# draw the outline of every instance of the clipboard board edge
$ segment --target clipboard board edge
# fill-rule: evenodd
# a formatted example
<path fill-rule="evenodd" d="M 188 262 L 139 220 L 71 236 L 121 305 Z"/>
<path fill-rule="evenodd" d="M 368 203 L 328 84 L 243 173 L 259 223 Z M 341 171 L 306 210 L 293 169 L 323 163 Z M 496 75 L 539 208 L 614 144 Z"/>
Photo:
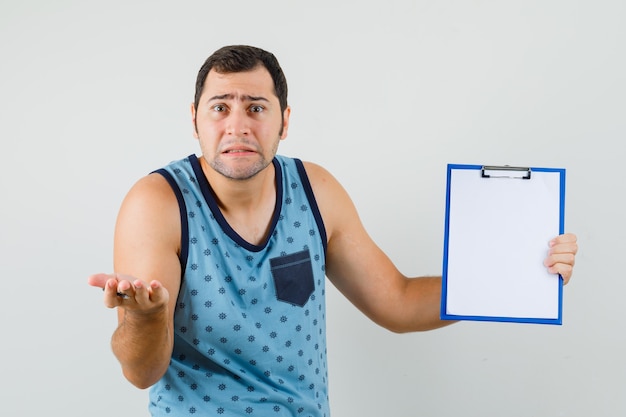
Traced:
<path fill-rule="evenodd" d="M 562 325 L 563 299 L 563 280 L 559 275 L 558 306 L 558 314 L 557 318 L 537 318 L 515 317 L 482 316 L 468 315 L 457 315 L 445 313 L 447 310 L 447 287 L 449 232 L 451 183 L 452 171 L 456 169 L 481 170 L 486 165 L 464 164 L 458 164 L 448 163 L 447 168 L 446 203 L 444 223 L 444 248 L 442 274 L 442 283 L 440 319 L 457 321 L 461 320 L 470 321 L 505 322 L 539 324 Z M 560 192 L 559 215 L 559 234 L 564 233 L 565 186 L 566 168 L 532 167 L 528 169 L 538 172 L 554 172 L 559 173 Z"/>
<path fill-rule="evenodd" d="M 489 316 L 460 315 L 446 314 L 441 314 L 441 320 L 468 321 L 493 322 L 514 323 L 535 324 L 539 324 L 562 325 L 562 315 L 560 311 L 557 318 L 545 318 L 523 317 L 511 317 Z"/>

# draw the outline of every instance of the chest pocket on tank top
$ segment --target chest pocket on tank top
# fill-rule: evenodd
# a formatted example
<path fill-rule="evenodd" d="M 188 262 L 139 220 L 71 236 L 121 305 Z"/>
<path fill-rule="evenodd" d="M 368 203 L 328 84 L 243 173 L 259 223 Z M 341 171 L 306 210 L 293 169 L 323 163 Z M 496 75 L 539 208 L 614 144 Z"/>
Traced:
<path fill-rule="evenodd" d="M 271 271 L 278 300 L 302 307 L 305 305 L 314 290 L 314 280 L 309 249 L 306 250 L 270 259 L 270 263 Z"/>

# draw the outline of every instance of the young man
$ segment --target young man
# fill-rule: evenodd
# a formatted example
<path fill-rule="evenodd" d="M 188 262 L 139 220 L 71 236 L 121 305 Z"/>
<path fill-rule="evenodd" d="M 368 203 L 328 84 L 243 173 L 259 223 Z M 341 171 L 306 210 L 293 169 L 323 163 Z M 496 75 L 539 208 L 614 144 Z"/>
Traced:
<path fill-rule="evenodd" d="M 329 172 L 317 165 L 277 155 L 278 143 L 287 136 L 290 112 L 286 80 L 273 54 L 250 46 L 227 46 L 217 51 L 203 64 L 197 79 L 195 100 L 191 109 L 195 137 L 199 140 L 202 156 L 191 155 L 137 181 L 123 201 L 116 226 L 114 246 L 114 274 L 97 274 L 88 278 L 91 285 L 103 288 L 105 306 L 118 309 L 119 325 L 112 337 L 112 348 L 127 379 L 139 388 L 150 387 L 150 408 L 153 416 L 177 415 L 328 416 L 325 315 L 325 276 L 357 307 L 377 324 L 395 332 L 423 331 L 450 324 L 439 320 L 441 277 L 406 278 L 368 236 L 347 193 Z M 552 274 L 560 274 L 566 284 L 570 279 L 577 249 L 576 236 L 568 233 L 552 239 L 545 265 Z"/>

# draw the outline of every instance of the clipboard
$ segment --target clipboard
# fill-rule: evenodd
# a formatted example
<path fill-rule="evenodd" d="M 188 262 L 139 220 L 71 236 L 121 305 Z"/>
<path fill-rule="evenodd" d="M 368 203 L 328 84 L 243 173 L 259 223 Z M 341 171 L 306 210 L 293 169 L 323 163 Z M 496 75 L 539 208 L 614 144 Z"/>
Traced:
<path fill-rule="evenodd" d="M 548 252 L 548 241 L 564 231 L 565 168 L 551 168 L 448 164 L 442 285 L 441 318 L 445 320 L 467 320 L 551 324 L 562 325 L 563 282 L 559 276 L 548 272 L 543 262 Z"/>

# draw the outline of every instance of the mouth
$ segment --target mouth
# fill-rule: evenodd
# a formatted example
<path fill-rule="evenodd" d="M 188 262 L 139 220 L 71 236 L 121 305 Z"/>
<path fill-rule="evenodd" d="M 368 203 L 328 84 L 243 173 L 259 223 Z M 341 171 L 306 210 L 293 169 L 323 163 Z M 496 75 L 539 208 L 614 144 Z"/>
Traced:
<path fill-rule="evenodd" d="M 253 152 L 252 150 L 244 149 L 230 149 L 223 152 L 224 153 L 230 154 L 237 153 L 249 153 Z"/>
<path fill-rule="evenodd" d="M 248 146 L 244 146 L 238 145 L 239 146 L 227 147 L 227 148 L 223 150 L 222 154 L 226 155 L 239 156 L 248 156 L 256 153 L 256 150 Z"/>

